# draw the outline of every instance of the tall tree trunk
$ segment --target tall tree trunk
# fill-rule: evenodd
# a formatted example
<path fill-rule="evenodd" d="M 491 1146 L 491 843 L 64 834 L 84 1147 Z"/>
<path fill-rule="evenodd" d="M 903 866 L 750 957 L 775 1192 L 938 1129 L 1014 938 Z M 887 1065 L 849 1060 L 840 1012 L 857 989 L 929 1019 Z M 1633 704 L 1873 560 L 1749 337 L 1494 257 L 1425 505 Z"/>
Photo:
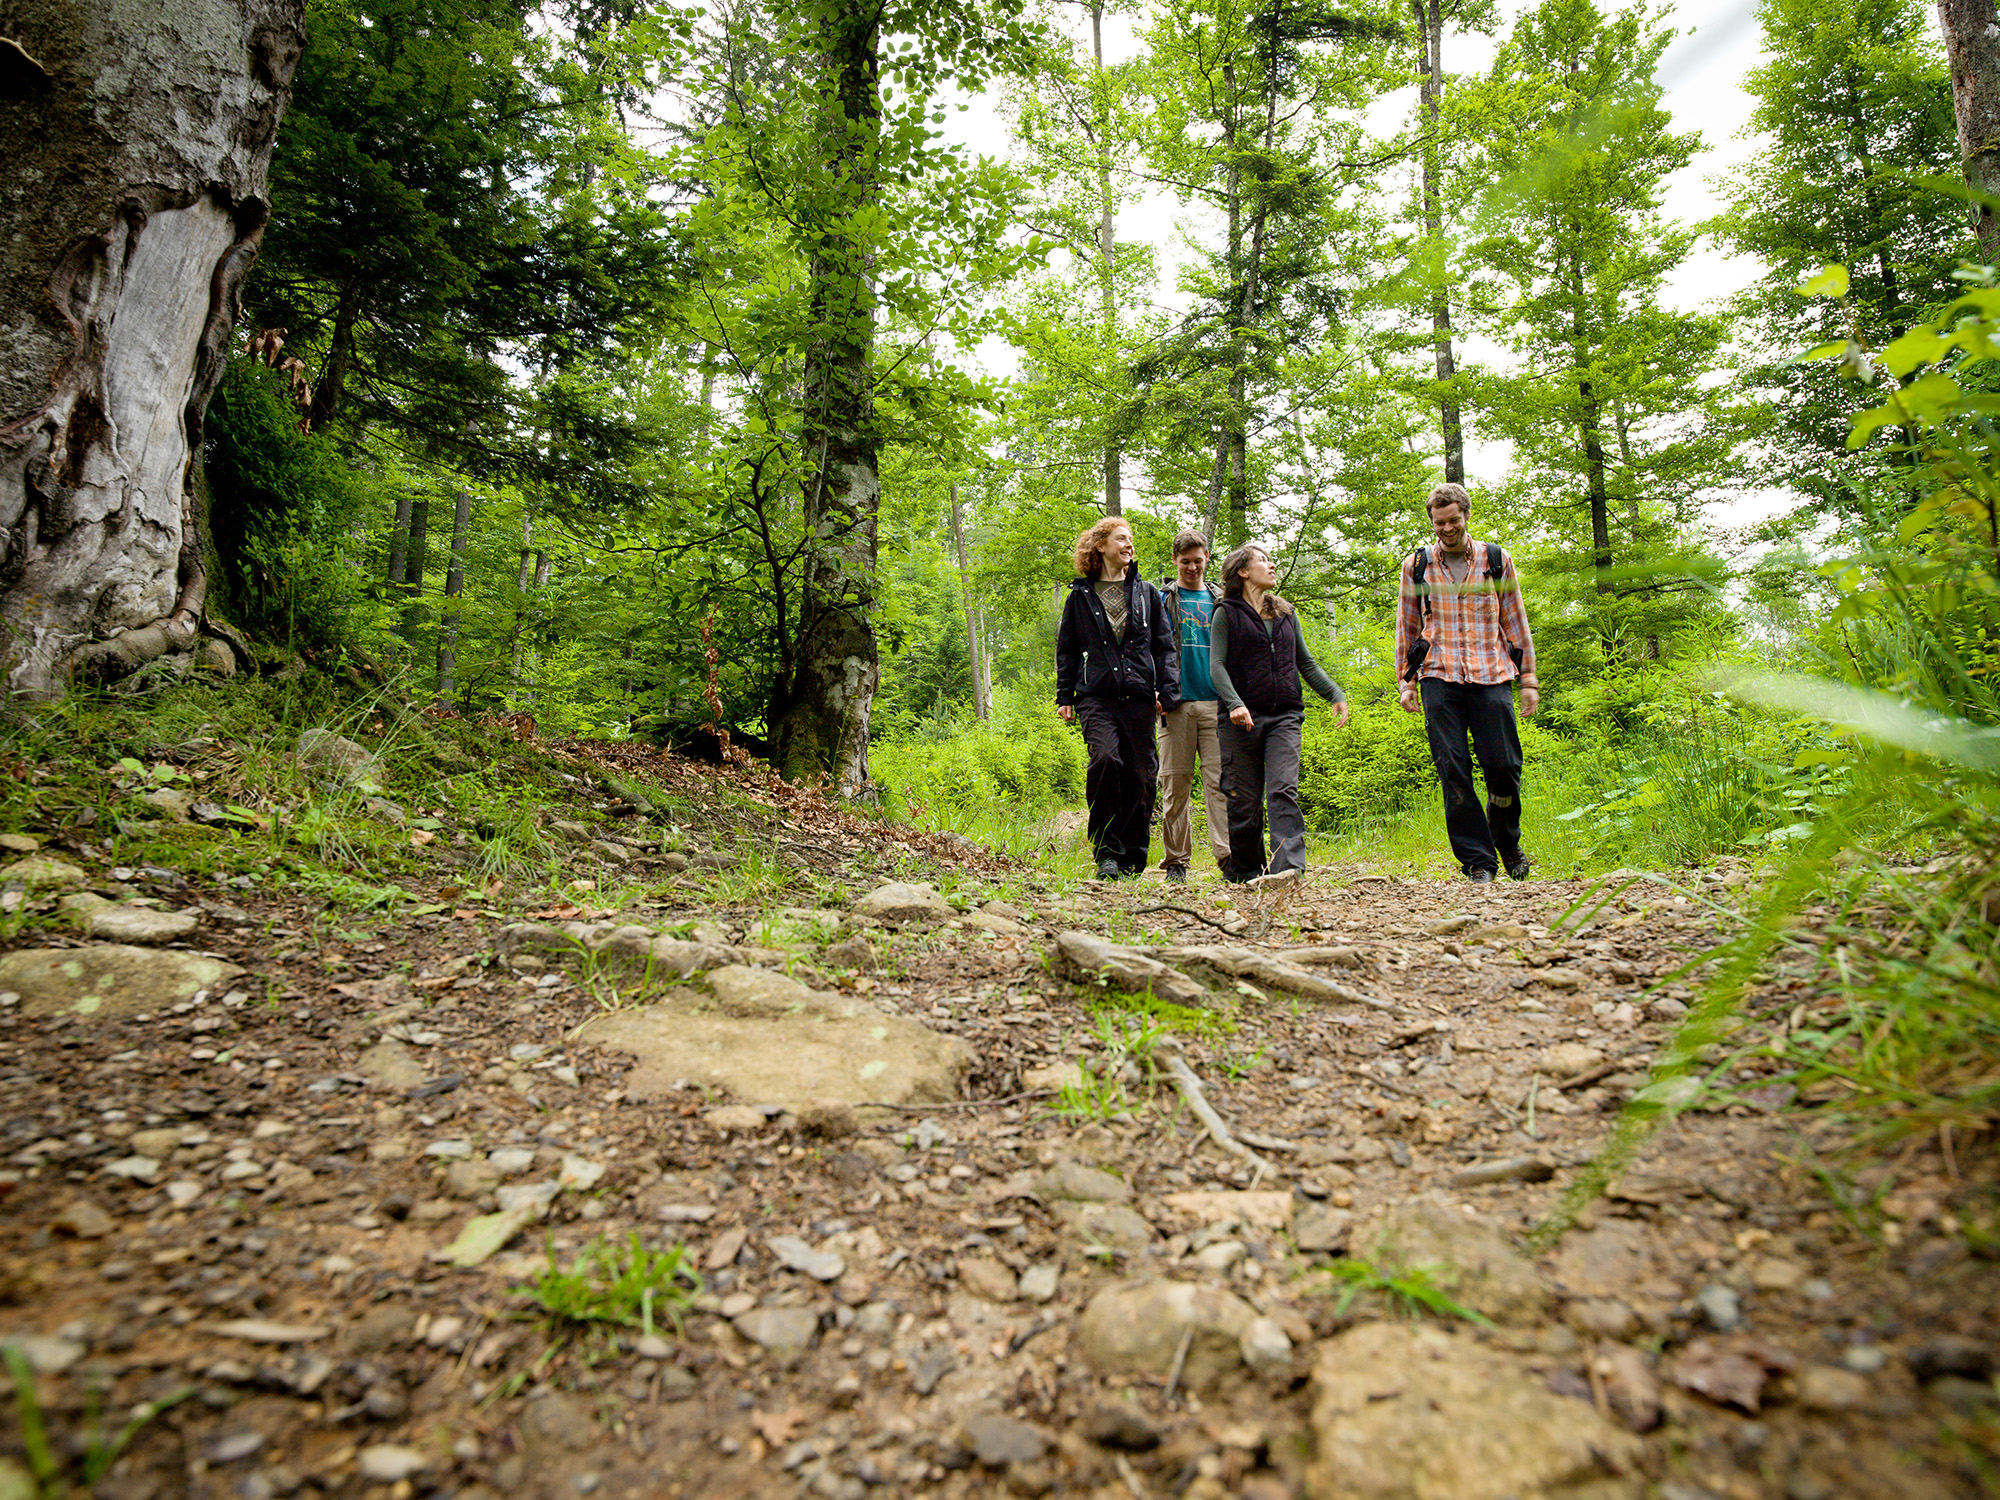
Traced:
<path fill-rule="evenodd" d="M 1938 0 L 1938 12 L 1950 67 L 1952 93 L 1963 167 L 1969 187 L 1984 195 L 2000 195 L 2000 17 L 1994 0 Z M 1981 254 L 1988 263 L 2000 261 L 2000 224 L 1990 203 L 1976 205 L 1976 230 Z"/>
<path fill-rule="evenodd" d="M 437 695 L 440 701 L 447 701 L 456 688 L 456 667 L 461 617 L 458 601 L 464 589 L 464 567 L 469 531 L 471 496 L 468 488 L 462 486 L 457 490 L 449 562 L 444 592 L 446 603 L 441 617 L 437 657 Z"/>
<path fill-rule="evenodd" d="M 315 385 L 307 415 L 309 426 L 315 429 L 323 427 L 338 411 L 344 391 L 345 380 L 353 358 L 355 330 L 360 310 L 361 296 L 359 287 L 350 286 L 342 288 L 337 301 L 326 361 Z"/>
<path fill-rule="evenodd" d="M 1443 0 L 1414 0 L 1424 54 L 1420 80 L 1420 99 L 1425 128 L 1421 163 L 1422 204 L 1433 329 L 1432 337 L 1446 481 L 1464 483 L 1463 441 L 1460 406 L 1455 384 L 1455 360 L 1449 289 L 1446 276 L 1441 193 L 1441 157 L 1439 137 L 1444 76 L 1442 61 Z"/>
<path fill-rule="evenodd" d="M 392 529 L 387 569 L 386 582 L 391 593 L 399 593 L 405 582 L 412 509 L 411 496 L 406 492 L 398 496 Z"/>
<path fill-rule="evenodd" d="M 988 696 L 988 680 L 982 666 L 983 648 L 979 623 L 979 611 L 974 599 L 963 528 L 962 509 L 957 485 L 950 487 L 950 519 L 966 616 L 969 657 L 973 686 L 976 717 L 983 722 L 990 718 L 990 702 Z"/>
<path fill-rule="evenodd" d="M 1106 379 L 1114 382 L 1118 371 L 1115 266 L 1114 201 L 1111 173 L 1111 110 L 1104 67 L 1102 38 L 1103 0 L 1091 0 L 1095 150 L 1100 212 L 1098 230 L 1098 273 L 1102 335 L 1111 364 Z M 1107 414 L 1103 453 L 1103 511 L 1106 516 L 1122 515 L 1122 446 L 1112 430 L 1116 414 L 1115 392 L 1106 391 Z"/>
<path fill-rule="evenodd" d="M 418 648 L 418 634 L 422 627 L 424 610 L 422 597 L 428 562 L 428 527 L 431 501 L 426 497 L 417 497 L 412 500 L 408 554 L 403 592 L 405 601 L 399 632 L 414 664 Z"/>
<path fill-rule="evenodd" d="M 872 382 L 875 300 L 871 282 L 872 258 L 854 228 L 878 200 L 879 12 L 867 7 L 834 7 L 821 24 L 824 69 L 820 125 L 833 205 L 818 229 L 809 272 L 815 336 L 806 362 L 800 449 L 805 461 L 803 518 L 812 543 L 804 562 L 799 638 L 791 681 L 775 736 L 779 771 L 793 780 L 831 774 L 845 796 L 868 790 L 868 724 L 880 663 L 870 615 L 875 595 L 880 480 Z"/>
<path fill-rule="evenodd" d="M 110 678 L 196 642 L 206 602 L 205 525 L 195 477 L 207 404 L 229 355 L 242 285 L 269 215 L 266 171 L 303 37 L 301 0 L 185 0 L 167 13 L 106 0 L 13 0 L 0 24 L 0 137 L 9 143 L 0 171 L 0 324 L 8 332 L 0 345 L 0 667 L 5 690 L 34 698 L 59 697 L 72 674 Z"/>
<path fill-rule="evenodd" d="M 1225 189 L 1227 224 L 1226 267 L 1232 292 L 1239 287 L 1242 240 L 1241 156 L 1238 147 L 1236 80 L 1234 62 L 1225 61 L 1222 68 L 1224 84 L 1224 107 L 1220 122 L 1224 149 L 1229 163 Z M 1234 343 L 1232 339 L 1232 378 L 1225 397 L 1225 407 L 1217 424 L 1216 447 L 1202 529 L 1209 549 L 1213 553 L 1216 525 L 1227 488 L 1237 400 L 1234 381 Z"/>

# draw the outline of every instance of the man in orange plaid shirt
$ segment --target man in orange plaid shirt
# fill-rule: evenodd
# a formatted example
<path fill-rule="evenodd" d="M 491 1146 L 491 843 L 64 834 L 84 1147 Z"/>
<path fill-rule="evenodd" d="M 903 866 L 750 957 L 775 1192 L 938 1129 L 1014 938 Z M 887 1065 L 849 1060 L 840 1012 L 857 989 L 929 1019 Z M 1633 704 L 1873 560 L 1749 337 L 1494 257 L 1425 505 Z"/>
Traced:
<path fill-rule="evenodd" d="M 1527 878 L 1533 863 L 1520 847 L 1522 753 L 1516 724 L 1513 683 L 1520 679 L 1520 714 L 1531 717 L 1540 705 L 1534 647 L 1513 561 L 1498 544 L 1473 542 L 1467 536 L 1470 499 L 1462 486 L 1448 482 L 1432 489 L 1426 508 L 1437 541 L 1404 560 L 1395 640 L 1403 709 L 1424 714 L 1427 735 L 1442 790 L 1449 841 L 1463 871 L 1473 883 L 1490 883 L 1502 864 L 1516 880 Z M 1487 804 L 1482 810 L 1471 774 L 1475 755 L 1486 784 Z"/>

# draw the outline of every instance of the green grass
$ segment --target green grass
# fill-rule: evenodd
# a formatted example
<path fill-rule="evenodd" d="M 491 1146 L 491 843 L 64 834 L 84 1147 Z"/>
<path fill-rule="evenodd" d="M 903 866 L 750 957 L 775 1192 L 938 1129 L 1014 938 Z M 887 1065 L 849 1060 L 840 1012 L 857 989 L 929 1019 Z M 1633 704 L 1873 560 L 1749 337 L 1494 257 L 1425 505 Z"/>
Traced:
<path fill-rule="evenodd" d="M 1440 1317 L 1460 1319 L 1491 1330 L 1496 1326 L 1485 1316 L 1453 1299 L 1436 1282 L 1442 1266 L 1417 1266 L 1398 1271 L 1385 1271 L 1364 1260 L 1344 1257 L 1328 1268 L 1328 1274 L 1339 1288 L 1335 1312 L 1344 1315 L 1359 1297 L 1369 1293 L 1380 1293 L 1395 1311 L 1413 1319 L 1425 1313 Z"/>
<path fill-rule="evenodd" d="M 70 1482 L 47 1429 L 33 1372 L 18 1345 L 0 1346 L 0 1357 L 13 1383 L 20 1438 L 37 1500 L 61 1500 L 70 1494 Z M 82 1442 L 62 1445 L 78 1454 L 78 1476 L 85 1491 L 100 1482 L 142 1429 L 163 1413 L 198 1393 L 192 1385 L 135 1408 L 124 1424 L 114 1432 L 104 1430 L 100 1388 L 91 1387 Z"/>
<path fill-rule="evenodd" d="M 560 1264 L 552 1245 L 548 1252 L 548 1267 L 529 1291 L 550 1322 L 558 1327 L 583 1328 L 601 1324 L 635 1329 L 652 1336 L 663 1321 L 679 1332 L 685 1312 L 702 1290 L 703 1284 L 684 1245 L 675 1244 L 658 1251 L 645 1250 L 636 1231 L 622 1247 L 600 1236 L 582 1249 L 567 1268 Z"/>

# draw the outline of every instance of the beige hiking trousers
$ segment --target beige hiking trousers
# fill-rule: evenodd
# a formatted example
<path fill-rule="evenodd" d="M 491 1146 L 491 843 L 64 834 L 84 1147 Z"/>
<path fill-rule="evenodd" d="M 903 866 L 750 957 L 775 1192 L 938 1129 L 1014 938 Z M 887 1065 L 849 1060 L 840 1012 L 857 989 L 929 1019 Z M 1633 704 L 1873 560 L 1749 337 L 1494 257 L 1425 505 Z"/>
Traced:
<path fill-rule="evenodd" d="M 1230 853 L 1226 804 L 1221 781 L 1221 757 L 1217 729 L 1219 703 L 1215 700 L 1185 702 L 1162 718 L 1159 786 L 1161 791 L 1163 866 L 1187 868 L 1191 859 L 1192 845 L 1191 793 L 1198 758 L 1212 854 L 1219 867 L 1226 867 Z"/>

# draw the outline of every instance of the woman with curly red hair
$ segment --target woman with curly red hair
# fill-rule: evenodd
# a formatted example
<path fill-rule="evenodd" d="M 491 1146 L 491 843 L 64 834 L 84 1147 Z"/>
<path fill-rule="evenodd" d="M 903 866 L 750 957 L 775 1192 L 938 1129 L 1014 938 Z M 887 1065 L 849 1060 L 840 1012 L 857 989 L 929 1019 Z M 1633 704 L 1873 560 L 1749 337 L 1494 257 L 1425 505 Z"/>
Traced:
<path fill-rule="evenodd" d="M 1100 880 L 1139 875 L 1147 864 L 1157 769 L 1157 719 L 1179 704 L 1179 652 L 1158 589 L 1138 576 L 1131 528 L 1121 517 L 1106 517 L 1079 535 L 1073 555 L 1077 572 L 1065 602 L 1056 643 L 1057 700 L 1062 718 L 1078 720 L 1089 755 L 1086 783 L 1089 834 Z"/>

